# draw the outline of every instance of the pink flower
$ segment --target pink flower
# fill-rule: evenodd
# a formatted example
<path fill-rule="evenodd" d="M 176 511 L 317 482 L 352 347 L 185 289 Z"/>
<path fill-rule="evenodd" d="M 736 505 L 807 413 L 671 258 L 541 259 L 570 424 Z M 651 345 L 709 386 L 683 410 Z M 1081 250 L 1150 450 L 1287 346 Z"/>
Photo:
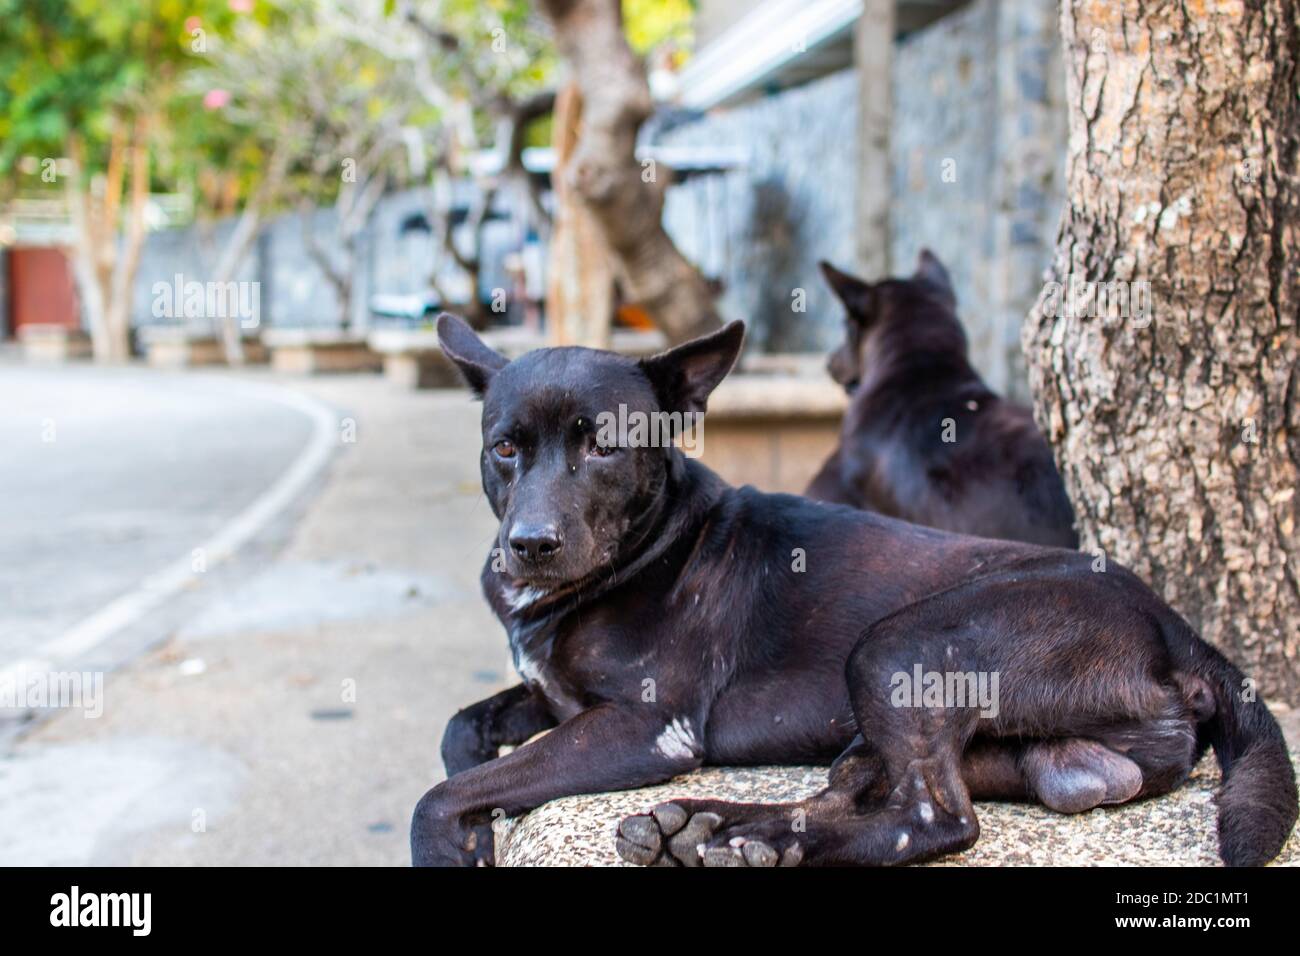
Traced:
<path fill-rule="evenodd" d="M 196 30 L 200 29 L 202 24 L 201 18 L 197 16 L 189 16 L 184 22 L 184 29 L 187 34 L 191 34 Z"/>
<path fill-rule="evenodd" d="M 226 89 L 213 89 L 204 94 L 202 103 L 205 108 L 211 110 L 216 110 L 222 108 L 230 102 L 231 94 Z"/>
<path fill-rule="evenodd" d="M 253 0 L 229 0 L 229 8 L 236 13 L 248 13 L 252 11 L 253 7 Z"/>

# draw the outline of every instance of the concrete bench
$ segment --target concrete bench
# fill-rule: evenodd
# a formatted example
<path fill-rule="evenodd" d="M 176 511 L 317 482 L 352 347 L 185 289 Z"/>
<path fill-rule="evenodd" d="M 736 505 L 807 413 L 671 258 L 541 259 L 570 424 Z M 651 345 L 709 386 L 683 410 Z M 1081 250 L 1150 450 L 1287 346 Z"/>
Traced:
<path fill-rule="evenodd" d="M 59 363 L 91 358 L 92 354 L 92 344 L 89 335 L 80 329 L 54 324 L 27 324 L 18 327 L 18 336 L 24 358 L 35 363 Z"/>
<path fill-rule="evenodd" d="M 826 375 L 821 356 L 758 356 L 748 359 L 719 386 L 710 398 L 702 432 L 701 461 L 734 485 L 751 484 L 767 492 L 802 493 L 839 441 L 841 419 L 848 400 L 843 390 Z"/>
<path fill-rule="evenodd" d="M 1215 791 L 1220 777 L 1212 756 L 1207 756 L 1184 787 L 1165 797 L 1065 817 L 1033 804 L 977 803 L 982 836 L 973 848 L 928 864 L 959 866 L 1127 865 L 1221 866 L 1217 850 Z M 628 866 L 615 851 L 614 834 L 619 820 L 673 798 L 706 797 L 749 802 L 782 802 L 807 798 L 825 785 L 827 770 L 821 767 L 707 768 L 680 777 L 667 784 L 638 790 L 564 798 L 552 802 L 518 818 L 504 819 L 496 826 L 496 858 L 498 866 Z M 1293 832 L 1276 865 L 1300 866 L 1300 836 Z M 1300 751 L 1292 750 L 1293 761 L 1300 770 Z"/>
<path fill-rule="evenodd" d="M 227 365 L 224 348 L 219 337 L 214 332 L 175 326 L 158 326 L 143 327 L 139 332 L 148 365 L 160 368 L 175 368 Z M 246 364 L 263 364 L 268 361 L 268 351 L 258 335 L 244 335 L 241 339 Z"/>
<path fill-rule="evenodd" d="M 363 335 L 335 328 L 267 329 L 262 335 L 262 340 L 270 351 L 272 368 L 276 371 L 289 374 L 308 374 L 362 372 L 378 372 L 382 366 L 381 356 L 371 349 Z"/>

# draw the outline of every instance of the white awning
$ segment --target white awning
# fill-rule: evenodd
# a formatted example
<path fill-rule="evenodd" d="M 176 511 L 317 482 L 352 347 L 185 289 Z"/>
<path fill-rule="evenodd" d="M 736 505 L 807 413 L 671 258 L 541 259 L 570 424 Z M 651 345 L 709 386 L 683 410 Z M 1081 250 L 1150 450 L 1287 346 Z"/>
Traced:
<path fill-rule="evenodd" d="M 827 41 L 846 33 L 862 13 L 864 0 L 767 0 L 697 52 L 678 75 L 677 98 L 681 105 L 698 109 L 708 109 L 753 89 L 767 78 Z"/>

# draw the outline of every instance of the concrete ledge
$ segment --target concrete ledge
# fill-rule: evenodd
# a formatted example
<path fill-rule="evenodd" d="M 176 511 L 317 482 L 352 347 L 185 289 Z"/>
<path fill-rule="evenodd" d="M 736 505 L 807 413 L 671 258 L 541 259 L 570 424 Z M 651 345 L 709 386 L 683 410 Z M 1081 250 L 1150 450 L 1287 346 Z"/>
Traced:
<path fill-rule="evenodd" d="M 275 371 L 290 374 L 310 374 L 364 372 L 378 372 L 382 366 L 382 358 L 369 347 L 364 337 L 339 329 L 301 329 L 270 329 L 263 333 L 262 340 L 271 353 L 271 364 Z"/>
<path fill-rule="evenodd" d="M 59 363 L 90 358 L 92 354 L 92 344 L 89 335 L 82 330 L 53 324 L 29 324 L 18 327 L 18 335 L 24 358 L 35 363 Z"/>
<path fill-rule="evenodd" d="M 809 361 L 804 356 L 763 356 L 759 362 L 746 361 L 739 371 L 726 379 L 710 397 L 704 427 L 701 460 L 734 485 L 750 484 L 769 492 L 802 493 L 839 441 L 842 416 L 848 397 L 822 370 L 819 357 Z"/>
<path fill-rule="evenodd" d="M 222 366 L 227 364 L 224 349 L 218 336 L 212 333 L 191 330 L 174 326 L 152 326 L 141 329 L 140 336 L 148 364 L 153 367 L 170 368 Z M 262 364 L 268 361 L 268 351 L 258 336 L 246 335 L 241 337 L 247 364 Z"/>
<path fill-rule="evenodd" d="M 973 866 L 1118 865 L 1221 866 L 1217 850 L 1215 792 L 1219 781 L 1218 767 L 1208 755 L 1184 786 L 1169 796 L 1067 817 L 1031 804 L 977 803 L 981 832 L 980 840 L 969 850 L 926 865 Z M 676 797 L 710 797 L 735 801 L 782 802 L 807 798 L 825 785 L 827 770 L 820 767 L 708 768 L 685 775 L 665 785 L 623 792 L 572 797 L 554 801 L 518 818 L 501 821 L 496 832 L 496 857 L 498 866 L 628 866 L 615 852 L 613 832 L 625 815 L 641 813 L 657 803 Z M 1300 837 L 1295 832 L 1274 865 L 1300 866 Z M 1292 759 L 1300 770 L 1300 755 L 1293 749 Z"/>

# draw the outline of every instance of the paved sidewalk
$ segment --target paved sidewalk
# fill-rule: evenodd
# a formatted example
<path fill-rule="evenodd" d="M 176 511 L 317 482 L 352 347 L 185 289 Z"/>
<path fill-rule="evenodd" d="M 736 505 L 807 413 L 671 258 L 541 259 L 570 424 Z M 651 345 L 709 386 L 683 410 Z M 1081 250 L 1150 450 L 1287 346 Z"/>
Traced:
<path fill-rule="evenodd" d="M 321 489 L 279 553 L 246 555 L 204 589 L 212 592 L 162 645 L 106 677 L 104 716 L 87 720 L 78 712 L 62 712 L 21 737 L 0 760 L 0 864 L 408 864 L 407 825 L 415 802 L 441 775 L 437 743 L 450 713 L 504 685 L 508 661 L 503 634 L 481 599 L 476 578 L 496 525 L 478 487 L 478 409 L 463 392 L 401 392 L 378 377 L 340 377 L 290 383 L 340 410 L 340 446 Z"/>

